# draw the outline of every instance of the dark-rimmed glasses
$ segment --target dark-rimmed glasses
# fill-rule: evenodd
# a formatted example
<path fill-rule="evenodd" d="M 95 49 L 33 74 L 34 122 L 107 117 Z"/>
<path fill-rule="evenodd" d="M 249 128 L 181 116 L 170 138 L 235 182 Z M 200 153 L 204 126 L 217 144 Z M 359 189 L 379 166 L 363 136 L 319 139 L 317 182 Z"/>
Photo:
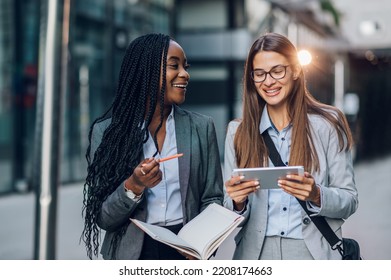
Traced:
<path fill-rule="evenodd" d="M 282 79 L 285 77 L 286 73 L 286 68 L 290 66 L 288 65 L 276 65 L 269 70 L 271 71 L 265 71 L 260 69 L 252 71 L 251 74 L 252 79 L 257 83 L 264 82 L 266 79 L 268 73 L 273 79 L 278 80 Z"/>

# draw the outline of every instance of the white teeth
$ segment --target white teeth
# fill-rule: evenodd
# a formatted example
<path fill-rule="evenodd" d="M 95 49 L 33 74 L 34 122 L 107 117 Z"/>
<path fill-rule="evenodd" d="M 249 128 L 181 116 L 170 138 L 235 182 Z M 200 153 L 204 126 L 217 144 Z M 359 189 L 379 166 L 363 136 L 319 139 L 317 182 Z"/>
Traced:
<path fill-rule="evenodd" d="M 187 85 L 183 84 L 173 84 L 174 87 L 182 88 L 186 88 Z"/>
<path fill-rule="evenodd" d="M 276 89 L 267 91 L 265 92 L 269 93 L 274 93 L 278 91 L 280 89 Z"/>

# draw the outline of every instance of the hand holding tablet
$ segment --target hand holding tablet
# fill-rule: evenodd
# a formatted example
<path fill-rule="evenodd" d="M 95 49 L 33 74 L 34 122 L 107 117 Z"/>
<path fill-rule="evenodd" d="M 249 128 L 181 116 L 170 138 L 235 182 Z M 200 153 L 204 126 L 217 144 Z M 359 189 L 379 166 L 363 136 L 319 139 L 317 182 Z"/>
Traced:
<path fill-rule="evenodd" d="M 279 187 L 277 183 L 278 179 L 285 178 L 289 174 L 295 174 L 303 176 L 304 174 L 304 166 L 285 166 L 281 167 L 271 167 L 249 168 L 239 168 L 233 170 L 233 176 L 244 176 L 243 181 L 249 181 L 258 180 L 260 183 L 261 189 L 278 189 Z"/>

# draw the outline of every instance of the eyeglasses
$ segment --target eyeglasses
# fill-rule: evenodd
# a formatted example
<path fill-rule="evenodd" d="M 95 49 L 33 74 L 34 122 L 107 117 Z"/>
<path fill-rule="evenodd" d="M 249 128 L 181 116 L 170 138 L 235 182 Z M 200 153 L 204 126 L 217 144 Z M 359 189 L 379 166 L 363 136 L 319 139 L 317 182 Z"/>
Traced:
<path fill-rule="evenodd" d="M 277 65 L 273 67 L 272 67 L 270 71 L 259 70 L 255 70 L 251 72 L 251 76 L 254 81 L 254 82 L 259 83 L 264 82 L 266 79 L 268 73 L 273 79 L 278 80 L 282 79 L 285 77 L 286 73 L 286 68 L 290 66 L 288 65 Z"/>

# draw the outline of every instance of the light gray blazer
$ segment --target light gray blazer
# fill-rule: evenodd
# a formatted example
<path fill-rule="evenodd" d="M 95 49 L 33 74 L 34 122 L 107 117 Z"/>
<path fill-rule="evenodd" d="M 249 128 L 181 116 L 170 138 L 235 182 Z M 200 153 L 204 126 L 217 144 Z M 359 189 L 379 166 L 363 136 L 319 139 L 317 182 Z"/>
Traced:
<path fill-rule="evenodd" d="M 347 218 L 355 212 L 358 206 L 358 196 L 354 178 L 354 173 L 352 160 L 350 152 L 339 152 L 339 146 L 337 134 L 335 130 L 326 120 L 319 116 L 313 115 L 309 115 L 314 143 L 320 162 L 320 172 L 313 174 L 316 183 L 322 187 L 322 204 L 319 215 L 325 216 L 328 222 L 337 235 L 341 238 L 342 234 L 341 226 Z M 247 208 L 244 213 L 245 219 L 241 225 L 242 227 L 235 238 L 236 248 L 234 254 L 234 259 L 258 259 L 261 251 L 265 236 L 267 223 L 268 205 L 268 190 L 259 189 L 256 193 L 249 196 Z M 302 233 L 305 242 L 314 259 L 341 259 L 339 252 L 331 249 L 329 244 L 316 227 L 303 209 L 302 211 Z M 236 161 L 233 144 L 234 138 L 239 122 L 233 121 L 229 123 L 225 143 L 224 181 L 230 178 L 233 168 L 236 168 Z M 224 204 L 228 209 L 233 209 L 233 202 L 226 193 L 225 195 Z M 269 166 L 273 165 L 269 158 Z"/>
<path fill-rule="evenodd" d="M 184 110 L 174 105 L 174 114 L 176 129 L 177 150 L 185 155 L 179 158 L 179 175 L 184 223 L 186 223 L 197 215 L 211 203 L 223 204 L 223 186 L 221 164 L 214 123 L 211 118 L 200 114 Z M 103 203 L 98 219 L 98 224 L 100 228 L 106 231 L 101 250 L 102 255 L 104 259 L 139 259 L 145 234 L 132 223 L 128 227 L 118 244 L 116 252 L 113 252 L 112 246 L 114 234 L 130 217 L 145 221 L 147 216 L 147 200 L 145 195 L 137 204 L 126 195 L 122 183 Z M 93 155 L 100 144 L 104 131 L 112 120 L 108 119 L 94 125 L 91 143 L 91 154 Z"/>

